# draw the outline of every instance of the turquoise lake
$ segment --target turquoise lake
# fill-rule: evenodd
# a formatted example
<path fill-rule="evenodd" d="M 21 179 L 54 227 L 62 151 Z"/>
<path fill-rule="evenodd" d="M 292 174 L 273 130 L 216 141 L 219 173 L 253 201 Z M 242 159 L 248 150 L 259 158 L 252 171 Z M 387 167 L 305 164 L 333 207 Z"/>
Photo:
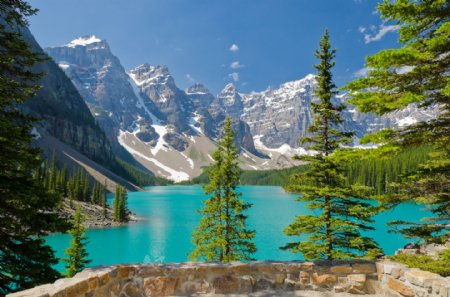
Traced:
<path fill-rule="evenodd" d="M 191 235 L 200 218 L 196 210 L 202 207 L 202 199 L 206 198 L 200 186 L 171 186 L 167 187 L 150 187 L 144 192 L 128 192 L 128 208 L 143 220 L 131 223 L 126 226 L 103 229 L 94 229 L 86 231 L 89 241 L 87 248 L 91 262 L 90 266 L 140 262 L 176 262 L 187 261 L 187 255 L 192 250 Z M 282 188 L 270 186 L 243 186 L 239 188 L 245 200 L 254 204 L 247 213 L 249 227 L 256 230 L 255 242 L 258 250 L 254 257 L 259 260 L 287 260 L 302 259 L 300 255 L 280 250 L 279 247 L 294 239 L 283 235 L 283 229 L 294 219 L 295 215 L 310 213 L 303 203 L 294 201 L 295 195 L 285 193 Z M 374 224 L 376 231 L 371 231 L 370 235 L 376 239 L 386 254 L 391 254 L 397 249 L 401 247 L 409 241 L 398 234 L 388 234 L 386 224 L 390 220 L 420 220 L 427 212 L 416 205 L 410 204 L 405 204 L 395 209 L 378 215 Z M 70 241 L 70 236 L 66 234 L 52 234 L 47 237 L 48 244 L 53 247 L 58 257 L 64 257 L 64 252 Z M 56 268 L 61 271 L 65 270 L 61 262 Z"/>

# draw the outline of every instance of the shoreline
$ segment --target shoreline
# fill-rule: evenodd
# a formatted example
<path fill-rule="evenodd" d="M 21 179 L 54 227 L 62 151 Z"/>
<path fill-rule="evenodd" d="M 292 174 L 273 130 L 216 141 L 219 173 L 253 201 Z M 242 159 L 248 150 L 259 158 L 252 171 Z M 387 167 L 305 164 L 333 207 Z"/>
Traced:
<path fill-rule="evenodd" d="M 109 207 L 106 208 L 106 215 L 103 207 L 99 205 L 95 205 L 88 202 L 76 201 L 72 201 L 73 204 L 71 208 L 69 200 L 70 199 L 64 198 L 61 206 L 59 210 L 59 215 L 69 221 L 72 219 L 77 207 L 80 206 L 82 215 L 83 215 L 85 220 L 82 225 L 88 229 L 103 229 L 108 228 L 125 226 L 130 223 L 135 222 L 144 221 L 145 219 L 137 216 L 137 215 L 129 211 L 129 221 L 125 222 L 118 222 L 113 219 L 113 210 Z"/>

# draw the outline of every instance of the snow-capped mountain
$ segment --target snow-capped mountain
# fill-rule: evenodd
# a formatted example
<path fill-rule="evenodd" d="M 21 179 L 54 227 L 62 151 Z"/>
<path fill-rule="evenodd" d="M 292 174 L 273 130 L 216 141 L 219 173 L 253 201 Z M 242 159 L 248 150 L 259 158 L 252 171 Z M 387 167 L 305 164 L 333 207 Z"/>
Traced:
<path fill-rule="evenodd" d="M 105 41 L 93 36 L 86 36 L 75 39 L 66 45 L 46 49 L 47 53 L 56 61 L 73 83 L 88 105 L 92 113 L 113 143 L 117 145 L 116 138 L 120 130 L 133 131 L 139 126 L 141 130 L 148 126 L 148 135 L 156 132 L 151 129 L 152 119 L 145 111 L 129 77 L 118 58 L 111 53 L 109 46 Z M 150 110 L 157 110 L 149 101 L 146 108 Z"/>
<path fill-rule="evenodd" d="M 46 49 L 47 53 L 52 57 L 65 72 L 88 104 L 92 113 L 115 146 L 116 150 L 125 149 L 130 153 L 143 165 L 158 175 L 178 181 L 188 179 L 201 173 L 201 167 L 211 163 L 210 155 L 215 149 L 214 141 L 219 135 L 220 128 L 226 116 L 224 109 L 212 107 L 212 102 L 217 99 L 204 86 L 195 85 L 184 91 L 179 89 L 166 66 L 154 66 L 143 64 L 127 72 L 123 67 L 117 57 L 113 55 L 106 41 L 93 36 L 85 36 L 76 39 L 65 45 Z M 234 122 L 234 128 L 237 132 L 237 143 L 243 153 L 247 151 L 249 158 L 242 157 L 243 168 L 261 168 L 254 166 L 265 162 L 268 169 L 271 165 L 264 159 L 255 162 L 252 153 L 257 157 L 264 156 L 255 149 L 249 126 L 237 117 Z"/>
<path fill-rule="evenodd" d="M 229 84 L 215 97 L 204 85 L 196 84 L 184 90 L 179 89 L 166 66 L 143 64 L 127 72 L 117 57 L 113 55 L 106 41 L 94 36 L 84 36 L 76 39 L 65 45 L 46 49 L 49 55 L 54 59 L 70 78 L 90 108 L 92 113 L 117 149 L 126 149 L 138 162 L 158 175 L 178 181 L 191 178 L 201 173 L 201 167 L 209 164 L 225 118 L 230 115 L 233 119 L 233 127 L 236 132 L 236 143 L 241 153 L 241 166 L 246 169 L 262 169 L 286 167 L 294 165 L 291 156 L 295 154 L 306 154 L 306 150 L 298 146 L 298 139 L 308 134 L 307 130 L 313 119 L 310 103 L 317 99 L 313 91 L 316 86 L 315 76 L 311 74 L 301 79 L 285 83 L 276 88 L 270 88 L 262 92 L 240 93 L 233 84 Z M 436 110 L 423 110 L 411 106 L 402 111 L 381 117 L 357 112 L 354 107 L 350 106 L 343 114 L 345 121 L 344 128 L 355 131 L 358 137 L 388 126 L 402 126 L 434 117 Z M 334 100 L 346 103 L 347 95 L 339 95 Z"/>

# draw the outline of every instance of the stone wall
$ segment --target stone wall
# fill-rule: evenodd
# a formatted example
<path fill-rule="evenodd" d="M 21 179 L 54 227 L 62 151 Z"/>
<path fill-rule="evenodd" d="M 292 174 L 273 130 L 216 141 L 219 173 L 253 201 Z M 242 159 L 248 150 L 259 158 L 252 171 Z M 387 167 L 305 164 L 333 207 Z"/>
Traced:
<path fill-rule="evenodd" d="M 104 297 L 170 296 L 174 295 L 183 296 L 194 294 L 213 293 L 219 294 L 234 293 L 244 294 L 257 291 L 274 290 L 283 291 L 306 290 L 315 290 L 337 292 L 347 292 L 357 294 L 383 294 L 390 297 L 413 296 L 423 297 L 430 296 L 449 297 L 450 280 L 425 272 L 407 268 L 398 264 L 387 262 L 378 263 L 358 261 L 346 262 L 342 261 L 330 263 L 318 262 L 257 262 L 245 263 L 237 262 L 228 264 L 210 263 L 183 263 L 120 265 L 104 267 L 97 267 L 86 269 L 72 278 L 61 279 L 52 284 L 43 285 L 32 289 L 8 295 L 8 297 L 52 297 L 73 297 L 77 296 Z"/>
<path fill-rule="evenodd" d="M 450 277 L 445 278 L 433 273 L 414 268 L 410 268 L 405 265 L 389 261 L 376 262 L 378 274 L 378 276 L 384 295 L 390 297 L 415 297 L 450 297 Z"/>

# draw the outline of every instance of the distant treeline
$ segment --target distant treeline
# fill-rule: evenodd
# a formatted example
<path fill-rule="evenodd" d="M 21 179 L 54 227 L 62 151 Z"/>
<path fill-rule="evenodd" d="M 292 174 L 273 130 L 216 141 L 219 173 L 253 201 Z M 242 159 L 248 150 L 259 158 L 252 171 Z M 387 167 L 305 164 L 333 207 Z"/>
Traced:
<path fill-rule="evenodd" d="M 349 184 L 357 183 L 368 186 L 373 187 L 376 194 L 386 193 L 395 190 L 388 186 L 394 182 L 398 182 L 401 176 L 418 168 L 419 164 L 423 163 L 428 159 L 428 155 L 432 150 L 430 146 L 421 146 L 408 149 L 391 157 L 386 157 L 382 159 L 365 159 L 347 164 L 345 170 Z M 243 185 L 269 185 L 284 186 L 293 174 L 302 172 L 307 170 L 307 165 L 303 165 L 285 169 L 273 170 L 244 170 L 241 175 L 240 182 Z M 207 174 L 207 167 L 203 173 L 189 182 L 184 182 L 184 184 L 205 184 L 209 182 Z"/>
<path fill-rule="evenodd" d="M 129 163 L 118 157 L 116 157 L 115 160 L 116 161 L 112 169 L 112 171 L 134 184 L 141 187 L 146 186 L 160 186 L 173 184 L 173 182 L 169 180 L 154 175 L 148 171 L 137 167 Z"/>

